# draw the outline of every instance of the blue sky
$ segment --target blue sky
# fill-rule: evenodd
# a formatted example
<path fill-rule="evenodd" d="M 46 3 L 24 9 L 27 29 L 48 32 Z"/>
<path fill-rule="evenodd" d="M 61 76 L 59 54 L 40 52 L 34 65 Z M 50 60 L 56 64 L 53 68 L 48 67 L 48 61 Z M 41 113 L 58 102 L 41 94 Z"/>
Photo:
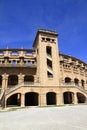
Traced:
<path fill-rule="evenodd" d="M 25 48 L 32 48 L 32 46 L 37 30 L 39 27 L 45 29 L 56 30 L 59 34 L 59 49 L 62 53 L 71 55 L 81 59 L 87 62 L 87 0 L 0 0 L 0 48 L 6 48 L 7 46 L 10 48 L 19 48 L 23 46 Z"/>

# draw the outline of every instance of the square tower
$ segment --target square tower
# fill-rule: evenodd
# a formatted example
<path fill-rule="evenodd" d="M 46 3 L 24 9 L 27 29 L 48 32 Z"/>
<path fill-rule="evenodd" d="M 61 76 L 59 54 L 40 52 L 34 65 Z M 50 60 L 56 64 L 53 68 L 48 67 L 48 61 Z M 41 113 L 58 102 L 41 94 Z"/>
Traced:
<path fill-rule="evenodd" d="M 36 53 L 37 69 L 37 76 L 41 86 L 59 86 L 59 71 L 60 73 L 59 66 L 59 55 L 58 46 L 58 42 L 57 38 L 58 36 L 57 32 L 53 31 L 39 29 L 36 35 L 33 46 Z"/>

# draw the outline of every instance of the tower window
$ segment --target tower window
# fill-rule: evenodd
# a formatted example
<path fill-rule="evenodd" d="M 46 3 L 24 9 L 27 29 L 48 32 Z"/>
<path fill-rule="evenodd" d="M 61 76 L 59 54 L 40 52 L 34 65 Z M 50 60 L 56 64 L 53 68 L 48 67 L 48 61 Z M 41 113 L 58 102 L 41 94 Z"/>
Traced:
<path fill-rule="evenodd" d="M 53 74 L 48 71 L 47 72 L 47 77 L 49 78 L 53 78 Z"/>
<path fill-rule="evenodd" d="M 50 42 L 50 38 L 46 38 L 46 40 Z"/>
<path fill-rule="evenodd" d="M 50 46 L 47 46 L 46 49 L 46 53 L 51 56 L 52 56 L 52 50 Z"/>
<path fill-rule="evenodd" d="M 45 41 L 45 39 L 46 38 L 42 37 L 42 41 Z"/>
<path fill-rule="evenodd" d="M 52 60 L 51 62 L 48 58 L 47 61 L 47 66 L 51 68 L 52 70 Z"/>

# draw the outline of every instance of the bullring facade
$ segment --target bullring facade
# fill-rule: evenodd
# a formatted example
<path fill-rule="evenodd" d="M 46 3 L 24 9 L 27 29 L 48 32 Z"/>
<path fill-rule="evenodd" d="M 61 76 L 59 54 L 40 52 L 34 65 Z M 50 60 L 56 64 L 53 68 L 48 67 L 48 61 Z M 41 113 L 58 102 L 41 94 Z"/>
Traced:
<path fill-rule="evenodd" d="M 58 46 L 58 36 L 57 32 L 47 30 L 39 29 L 37 32 L 33 45 L 33 49 L 23 49 L 25 48 L 17 49 L 18 48 L 12 49 L 7 48 L 5 49 L 0 49 L 0 103 L 2 107 L 15 106 L 22 106 L 20 107 L 29 106 L 39 106 L 56 105 L 71 104 L 86 103 L 87 101 L 87 64 L 80 60 L 72 56 L 59 53 Z"/>

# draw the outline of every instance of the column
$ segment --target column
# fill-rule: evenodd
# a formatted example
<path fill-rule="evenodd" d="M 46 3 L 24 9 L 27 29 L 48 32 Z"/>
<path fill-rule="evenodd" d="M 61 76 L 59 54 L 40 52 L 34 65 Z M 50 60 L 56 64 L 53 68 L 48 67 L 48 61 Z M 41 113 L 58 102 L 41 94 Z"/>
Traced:
<path fill-rule="evenodd" d="M 7 74 L 3 74 L 2 77 L 2 89 L 5 89 L 3 90 L 7 89 L 8 83 L 8 75 Z"/>
<path fill-rule="evenodd" d="M 64 103 L 63 97 L 63 93 L 59 92 L 61 93 L 57 94 L 57 105 L 63 105 Z"/>
<path fill-rule="evenodd" d="M 21 72 L 18 76 L 18 84 L 25 82 L 24 81 L 24 75 L 22 75 Z"/>
<path fill-rule="evenodd" d="M 25 94 L 21 94 L 21 107 L 25 107 Z"/>
<path fill-rule="evenodd" d="M 77 93 L 74 93 L 74 104 L 78 104 Z"/>
<path fill-rule="evenodd" d="M 39 102 L 40 106 L 46 106 L 47 105 L 46 102 L 46 94 L 44 93 L 40 95 L 40 104 Z"/>

